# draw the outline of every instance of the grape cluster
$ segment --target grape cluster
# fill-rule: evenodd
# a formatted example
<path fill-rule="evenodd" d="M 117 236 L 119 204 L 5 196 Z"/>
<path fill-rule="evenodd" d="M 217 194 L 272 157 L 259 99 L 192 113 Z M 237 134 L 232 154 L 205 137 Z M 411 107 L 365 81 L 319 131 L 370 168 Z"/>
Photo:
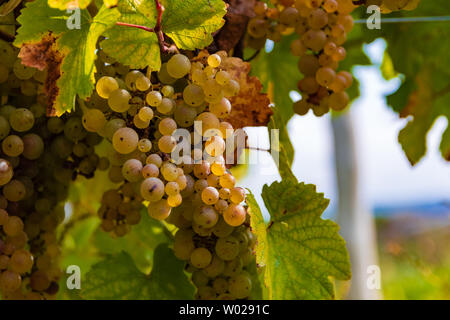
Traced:
<path fill-rule="evenodd" d="M 339 69 L 339 63 L 346 58 L 346 51 L 343 46 L 347 38 L 347 34 L 353 29 L 353 19 L 350 13 L 361 4 L 369 5 L 374 4 L 380 5 L 382 12 L 389 12 L 402 9 L 411 10 L 418 6 L 419 0 L 368 0 L 364 1 L 344 0 L 271 0 L 273 7 L 269 8 L 265 2 L 256 2 L 254 9 L 255 16 L 249 22 L 247 28 L 248 39 L 246 44 L 258 50 L 263 47 L 267 38 L 279 43 L 283 35 L 295 33 L 300 37 L 291 43 L 291 54 L 299 57 L 298 68 L 304 77 L 296 84 L 303 98 L 293 104 L 294 112 L 300 115 L 306 115 L 310 109 L 317 116 L 322 116 L 331 110 L 340 111 L 346 108 L 349 102 L 349 97 L 346 91 L 352 84 L 353 80 L 351 73 Z"/>
<path fill-rule="evenodd" d="M 243 204 L 245 197 L 245 190 L 235 185 L 235 179 L 226 167 L 225 150 L 237 147 L 228 141 L 235 139 L 233 126 L 225 120 L 232 110 L 229 98 L 238 94 L 240 86 L 227 69 L 227 55 L 224 51 L 191 59 L 182 54 L 174 54 L 157 72 L 133 70 L 128 70 L 107 57 L 102 58 L 107 62 L 100 69 L 108 68 L 107 72 L 99 77 L 96 84 L 96 92 L 88 102 L 83 117 L 83 125 L 110 141 L 109 157 L 111 165 L 109 177 L 112 182 L 119 184 L 118 188 L 105 191 L 98 214 L 102 221 L 102 228 L 114 236 L 123 236 L 130 230 L 130 226 L 139 223 L 139 212 L 143 203 L 147 206 L 148 216 L 173 224 L 179 228 L 175 236 L 174 252 L 177 257 L 188 262 L 188 269 L 193 275 L 193 282 L 198 288 L 197 296 L 201 299 L 214 298 L 247 298 L 251 290 L 251 279 L 245 268 L 252 261 L 253 236 L 250 232 L 247 211 Z M 172 152 L 181 146 L 188 147 L 188 151 L 173 159 Z M 176 136 L 177 129 L 185 129 L 186 136 Z"/>
<path fill-rule="evenodd" d="M 416 9 L 420 2 L 420 0 L 363 0 L 361 1 L 354 1 L 367 6 L 374 5 L 376 5 L 380 7 L 382 13 L 389 13 L 395 11 L 404 10 L 408 10 L 408 11 Z"/>
<path fill-rule="evenodd" d="M 95 154 L 94 146 L 102 140 L 95 134 L 91 134 L 83 128 L 81 115 L 76 113 L 60 118 L 47 118 L 45 97 L 43 91 L 45 72 L 23 66 L 17 56 L 17 52 L 9 43 L 0 42 L 0 92 L 1 96 L 0 115 L 0 293 L 4 299 L 50 299 L 58 292 L 58 281 L 61 275 L 59 264 L 60 251 L 55 231 L 65 218 L 64 203 L 67 197 L 69 183 L 79 175 L 92 178 L 94 170 L 105 163 Z"/>

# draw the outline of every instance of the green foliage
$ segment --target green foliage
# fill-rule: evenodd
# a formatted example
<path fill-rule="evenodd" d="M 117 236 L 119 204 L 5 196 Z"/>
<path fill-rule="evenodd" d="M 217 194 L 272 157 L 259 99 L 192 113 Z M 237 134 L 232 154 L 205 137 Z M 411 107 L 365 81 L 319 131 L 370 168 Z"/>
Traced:
<path fill-rule="evenodd" d="M 77 95 L 84 99 L 90 96 L 94 87 L 94 75 L 95 69 L 94 64 L 96 57 L 95 51 L 98 38 L 113 24 L 117 21 L 119 14 L 117 9 L 102 8 L 95 17 L 91 18 L 87 10 L 81 10 L 81 17 L 80 29 L 69 29 L 66 23 L 69 16 L 65 11 L 50 8 L 45 0 L 38 0 L 27 3 L 17 21 L 22 25 L 18 30 L 14 44 L 18 46 L 39 42 L 50 33 L 57 38 L 56 45 L 56 50 L 61 53 L 64 57 L 60 67 L 61 75 L 55 84 L 59 89 L 53 105 L 58 115 L 73 109 L 75 101 Z"/>
<path fill-rule="evenodd" d="M 348 253 L 345 246 L 345 242 L 338 234 L 339 227 L 334 222 L 322 219 L 321 215 L 327 206 L 329 201 L 316 191 L 314 185 L 307 185 L 290 180 L 275 182 L 270 186 L 264 185 L 262 196 L 266 207 L 272 218 L 267 226 L 264 221 L 261 212 L 253 196 L 249 195 L 247 200 L 251 216 L 251 225 L 258 239 L 256 250 L 257 264 L 264 267 L 264 282 L 266 286 L 265 298 L 274 299 L 334 299 L 334 287 L 329 278 L 331 276 L 341 280 L 349 280 L 351 272 Z"/>
<path fill-rule="evenodd" d="M 450 120 L 450 81 L 450 68 L 447 63 L 450 46 L 444 39 L 449 39 L 450 33 L 447 22 L 434 22 L 432 23 L 418 23 L 386 24 L 382 26 L 382 31 L 379 35 L 384 37 L 388 44 L 384 66 L 392 62 L 393 69 L 391 73 L 383 73 L 389 79 L 394 72 L 403 74 L 405 80 L 397 92 L 388 97 L 388 104 L 403 117 L 413 116 L 402 131 L 399 135 L 399 141 L 408 159 L 412 165 L 417 164 L 426 153 L 426 136 L 438 117 L 443 116 Z M 450 10 L 450 3 L 444 0 L 436 1 L 422 1 L 419 7 L 411 12 L 403 11 L 392 16 L 406 17 L 415 16 L 434 16 Z M 444 159 L 450 160 L 450 125 L 443 135 L 440 149 Z"/>
<path fill-rule="evenodd" d="M 153 70 L 159 70 L 161 64 L 160 55 L 160 49 L 157 37 L 155 33 L 146 31 L 140 29 L 123 26 L 115 26 L 106 33 L 106 40 L 101 42 L 101 46 L 107 54 L 120 62 L 133 68 L 143 68 L 148 67 Z M 120 0 L 117 7 L 121 14 L 120 22 L 128 23 L 150 27 L 154 27 L 156 23 L 156 9 L 154 1 Z"/>
<path fill-rule="evenodd" d="M 133 227 L 130 232 L 126 237 L 115 239 L 113 238 L 102 230 L 98 229 L 94 235 L 93 242 L 98 250 L 104 254 L 117 254 L 123 251 L 129 254 L 133 259 L 139 269 L 144 272 L 148 272 L 152 266 L 154 251 L 157 246 L 170 240 L 165 232 L 165 226 L 160 222 L 150 218 L 144 209 L 142 213 L 142 218 L 139 224 Z"/>
<path fill-rule="evenodd" d="M 135 265 L 131 257 L 127 253 L 123 252 L 113 256 L 109 256 L 104 260 L 93 266 L 86 277 L 82 291 L 81 296 L 86 299 L 110 299 L 115 300 L 122 299 L 153 300 L 176 299 L 192 299 L 194 292 L 193 287 L 183 271 L 184 263 L 175 257 L 172 250 L 165 244 L 160 244 L 155 250 L 153 268 L 149 275 L 140 272 Z"/>
<path fill-rule="evenodd" d="M 181 49 L 192 50 L 199 48 L 203 48 L 209 45 L 213 39 L 211 34 L 221 28 L 224 23 L 223 17 L 226 13 L 225 3 L 221 0 L 185 0 L 181 1 L 165 0 L 162 3 L 165 9 L 162 19 L 162 31 L 166 34 L 174 41 L 177 47 Z"/>

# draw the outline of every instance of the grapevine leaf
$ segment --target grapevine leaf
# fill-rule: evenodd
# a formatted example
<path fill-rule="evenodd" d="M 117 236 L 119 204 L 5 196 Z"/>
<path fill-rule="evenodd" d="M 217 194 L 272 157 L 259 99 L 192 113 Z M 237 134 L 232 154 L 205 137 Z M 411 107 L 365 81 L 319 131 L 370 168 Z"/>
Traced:
<path fill-rule="evenodd" d="M 49 105 L 53 107 L 56 114 L 60 115 L 73 109 L 77 95 L 84 99 L 91 95 L 93 88 L 95 67 L 94 67 L 96 44 L 98 39 L 110 26 L 116 22 L 120 14 L 117 9 L 101 8 L 97 15 L 92 19 L 86 9 L 79 12 L 80 23 L 79 28 L 69 28 L 71 19 L 77 16 L 70 17 L 63 11 L 50 8 L 45 0 L 37 0 L 27 3 L 17 21 L 21 24 L 14 44 L 18 47 L 22 46 L 20 57 L 25 60 L 31 60 L 30 55 L 38 59 L 43 59 L 48 68 L 48 76 L 46 80 L 46 90 L 49 97 Z M 39 48 L 47 50 L 39 52 Z M 43 42 L 45 46 L 38 46 Z"/>
<path fill-rule="evenodd" d="M 161 65 L 160 54 L 160 49 L 157 37 L 155 33 L 135 28 L 123 26 L 113 26 L 106 34 L 106 39 L 101 42 L 102 49 L 110 56 L 120 62 L 133 68 L 144 68 L 148 66 L 153 70 L 159 70 Z M 119 0 L 117 8 L 121 12 L 120 22 L 144 26 L 151 28 L 155 26 L 157 13 L 154 1 L 126 0 Z"/>
<path fill-rule="evenodd" d="M 275 182 L 270 186 L 264 185 L 262 195 L 265 205 L 271 216 L 270 224 L 266 225 L 257 203 L 252 195 L 248 195 L 247 202 L 250 210 L 252 231 L 257 234 L 256 254 L 258 266 L 264 267 L 264 281 L 267 288 L 267 299 L 334 299 L 334 287 L 329 277 L 334 277 L 341 280 L 348 280 L 351 276 L 349 257 L 343 238 L 338 235 L 338 225 L 329 220 L 322 220 L 321 215 L 330 202 L 317 192 L 314 185 L 307 185 L 290 180 L 285 180 L 281 182 Z"/>
<path fill-rule="evenodd" d="M 48 5 L 53 8 L 63 10 L 74 8 L 77 8 L 84 9 L 89 5 L 92 0 L 48 0 Z"/>
<path fill-rule="evenodd" d="M 143 210 L 140 223 L 133 227 L 129 233 L 124 237 L 116 239 L 112 238 L 109 234 L 100 229 L 98 229 L 94 236 L 93 240 L 96 248 L 105 254 L 116 254 L 124 251 L 131 256 L 139 269 L 144 272 L 148 272 L 152 265 L 154 250 L 159 244 L 170 241 L 164 232 L 164 227 L 160 222 L 150 218 L 145 210 Z"/>
<path fill-rule="evenodd" d="M 122 300 L 126 299 L 141 300 L 184 299 L 192 299 L 194 292 L 193 286 L 189 281 L 183 271 L 184 263 L 175 257 L 172 250 L 165 244 L 161 244 L 155 249 L 154 260 L 154 265 L 150 276 L 140 272 L 135 265 L 131 257 L 127 253 L 123 252 L 113 256 L 109 256 L 104 260 L 93 266 L 91 270 L 87 273 L 81 295 L 85 299 L 95 299 Z"/>
<path fill-rule="evenodd" d="M 193 50 L 197 48 L 203 48 L 209 45 L 213 41 L 212 34 L 223 26 L 224 22 L 223 17 L 226 13 L 226 8 L 225 3 L 221 0 L 185 0 L 179 1 L 167 0 L 163 0 L 162 3 L 165 8 L 162 18 L 162 31 L 174 41 L 178 48 L 182 49 Z"/>
<path fill-rule="evenodd" d="M 252 61 L 252 74 L 258 77 L 263 84 L 265 89 L 269 94 L 271 100 L 279 109 L 281 123 L 286 124 L 293 115 L 292 101 L 289 95 L 291 91 L 297 90 L 296 83 L 300 79 L 301 75 L 297 67 L 298 58 L 292 55 L 290 51 L 290 44 L 296 38 L 295 34 L 291 36 L 285 37 L 280 42 L 275 44 L 273 50 L 269 53 L 264 51 L 260 52 L 257 58 Z"/>
<path fill-rule="evenodd" d="M 281 117 L 276 106 L 272 109 L 274 109 L 274 113 L 272 116 L 268 125 L 269 134 L 271 142 L 271 152 L 272 156 L 278 157 L 278 168 L 280 175 L 282 179 L 292 179 L 296 180 L 291 168 L 294 156 L 294 149 L 290 140 L 286 126 L 282 124 L 282 120 L 279 118 Z M 272 136 L 276 133 L 277 137 Z M 277 147 L 277 138 L 279 142 Z"/>
<path fill-rule="evenodd" d="M 411 117 L 405 128 L 399 132 L 399 141 L 409 161 L 413 165 L 419 162 L 426 153 L 427 135 L 438 117 L 443 116 L 450 120 L 450 69 L 447 63 L 441 63 L 448 60 L 448 53 L 450 49 L 450 43 L 441 41 L 450 37 L 450 30 L 447 23 L 437 21 L 432 23 L 385 24 L 382 29 L 382 35 L 388 43 L 384 66 L 385 70 L 390 59 L 393 69 L 390 73 L 384 72 L 385 76 L 391 76 L 396 73 L 400 73 L 404 75 L 405 80 L 397 92 L 388 97 L 388 102 L 401 117 Z M 450 11 L 450 2 L 445 0 L 437 0 L 435 1 L 422 1 L 417 9 L 412 12 L 404 11 L 398 12 L 392 15 L 398 17 L 425 16 L 429 17 L 440 16 L 442 12 Z M 441 150 L 443 158 L 450 162 L 449 124 L 442 137 Z"/>

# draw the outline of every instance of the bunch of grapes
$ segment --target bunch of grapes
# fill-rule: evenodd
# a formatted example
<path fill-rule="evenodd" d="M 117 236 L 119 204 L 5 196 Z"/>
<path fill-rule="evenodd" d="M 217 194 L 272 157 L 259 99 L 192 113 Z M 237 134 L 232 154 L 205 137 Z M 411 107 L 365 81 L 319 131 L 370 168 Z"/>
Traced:
<path fill-rule="evenodd" d="M 175 54 L 156 72 L 134 70 L 130 71 L 107 57 L 103 56 L 104 65 L 98 67 L 105 73 L 98 78 L 96 92 L 87 104 L 83 117 L 83 125 L 104 137 L 111 142 L 108 156 L 111 164 L 109 175 L 111 181 L 119 184 L 118 188 L 105 191 L 99 211 L 103 229 L 115 236 L 123 236 L 130 230 L 130 226 L 139 222 L 139 212 L 143 203 L 147 206 L 148 216 L 173 224 L 179 228 L 175 236 L 174 250 L 177 257 L 188 262 L 187 270 L 193 274 L 193 282 L 198 288 L 197 297 L 201 299 L 221 298 L 247 298 L 252 288 L 250 277 L 245 269 L 253 260 L 254 237 L 250 231 L 247 211 L 243 204 L 245 200 L 245 190 L 235 185 L 235 177 L 228 171 L 225 156 L 226 150 L 235 150 L 235 132 L 231 124 L 225 121 L 232 109 L 229 98 L 238 94 L 240 86 L 227 69 L 229 59 L 225 52 L 190 59 L 182 54 Z M 173 158 L 174 150 L 189 150 Z M 177 129 L 184 129 L 185 135 L 177 134 Z"/>
<path fill-rule="evenodd" d="M 257 16 L 250 20 L 247 29 L 249 36 L 256 38 L 267 38 L 278 42 L 283 34 L 296 33 L 300 37 L 291 43 L 291 53 L 299 58 L 298 68 L 304 77 L 298 83 L 298 88 L 303 98 L 294 104 L 294 110 L 297 114 L 304 115 L 311 109 L 316 116 L 321 116 L 327 113 L 330 109 L 337 110 L 342 110 L 349 104 L 349 97 L 345 90 L 351 86 L 353 80 L 351 74 L 346 71 L 338 71 L 339 62 L 345 59 L 346 51 L 343 45 L 347 38 L 347 34 L 353 27 L 353 19 L 350 14 L 356 7 L 351 0 L 313 0 L 279 1 L 272 1 L 274 8 L 268 8 L 264 2 L 257 2 L 254 9 Z"/>
<path fill-rule="evenodd" d="M 353 19 L 350 13 L 361 4 L 369 5 L 374 4 L 380 5 L 382 12 L 389 12 L 403 9 L 410 10 L 416 8 L 420 0 L 368 0 L 364 1 L 342 0 L 271 0 L 273 7 L 269 8 L 265 2 L 256 2 L 254 9 L 255 17 L 250 20 L 247 27 L 248 45 L 256 49 L 262 48 L 267 38 L 279 43 L 283 35 L 295 33 L 300 37 L 291 43 L 291 53 L 299 58 L 298 67 L 303 76 L 297 85 L 302 98 L 294 104 L 294 112 L 300 115 L 305 115 L 311 109 L 316 116 L 322 116 L 331 110 L 342 111 L 349 103 L 349 97 L 346 91 L 352 84 L 353 80 L 351 73 L 339 69 L 339 63 L 346 58 L 346 51 L 343 46 L 347 38 L 347 34 L 353 29 Z"/>
<path fill-rule="evenodd" d="M 374 5 L 376 5 L 380 7 L 382 13 L 389 13 L 395 11 L 404 10 L 408 10 L 408 11 L 416 9 L 420 2 L 420 0 L 363 0 L 359 1 L 354 1 L 354 2 L 359 4 L 363 4 L 367 6 Z"/>
<path fill-rule="evenodd" d="M 65 218 L 64 203 L 67 197 L 69 184 L 79 175 L 91 178 L 96 168 L 105 167 L 105 162 L 95 154 L 94 146 L 102 140 L 98 135 L 88 132 L 83 128 L 81 116 L 76 113 L 60 118 L 46 118 L 46 103 L 43 88 L 45 72 L 23 66 L 17 56 L 17 51 L 9 43 L 0 42 L 0 92 L 1 96 L 0 113 L 0 293 L 4 299 L 48 299 L 54 297 L 58 290 L 58 281 L 61 275 L 59 264 L 60 251 L 55 231 Z"/>

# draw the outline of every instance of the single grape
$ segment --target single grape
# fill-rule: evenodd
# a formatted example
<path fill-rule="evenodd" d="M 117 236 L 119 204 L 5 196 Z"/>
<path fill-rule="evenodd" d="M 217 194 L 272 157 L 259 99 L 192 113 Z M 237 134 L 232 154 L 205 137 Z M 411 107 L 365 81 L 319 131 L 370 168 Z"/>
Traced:
<path fill-rule="evenodd" d="M 171 57 L 167 63 L 167 71 L 170 76 L 177 79 L 181 78 L 188 74 L 191 68 L 191 64 L 189 60 L 189 58 L 184 55 L 180 54 L 175 54 L 175 55 Z"/>
<path fill-rule="evenodd" d="M 130 107 L 130 103 L 131 96 L 129 92 L 127 90 L 123 89 L 118 89 L 111 92 L 108 99 L 108 104 L 111 109 L 112 110 L 116 112 L 123 112 L 127 111 Z"/>
<path fill-rule="evenodd" d="M 197 248 L 192 251 L 190 258 L 190 261 L 192 265 L 198 269 L 202 269 L 206 267 L 210 264 L 212 259 L 212 255 L 210 251 L 208 249 L 204 248 Z"/>
<path fill-rule="evenodd" d="M 148 212 L 149 216 L 155 219 L 160 220 L 165 220 L 170 215 L 171 211 L 172 208 L 168 205 L 167 200 L 163 199 L 156 202 L 151 202 L 148 206 Z"/>
<path fill-rule="evenodd" d="M 97 82 L 96 86 L 96 90 L 99 96 L 105 99 L 108 99 L 111 93 L 116 90 L 119 89 L 119 85 L 116 79 L 112 78 L 114 77 L 102 76 Z"/>
<path fill-rule="evenodd" d="M 144 180 L 141 184 L 140 189 L 140 193 L 143 198 L 149 201 L 155 202 L 161 200 L 164 194 L 164 184 L 161 180 L 157 178 L 152 177 Z"/>
<path fill-rule="evenodd" d="M 135 130 L 127 127 L 118 129 L 114 134 L 112 141 L 115 150 L 119 153 L 123 154 L 127 154 L 132 152 L 136 150 L 139 138 Z"/>

